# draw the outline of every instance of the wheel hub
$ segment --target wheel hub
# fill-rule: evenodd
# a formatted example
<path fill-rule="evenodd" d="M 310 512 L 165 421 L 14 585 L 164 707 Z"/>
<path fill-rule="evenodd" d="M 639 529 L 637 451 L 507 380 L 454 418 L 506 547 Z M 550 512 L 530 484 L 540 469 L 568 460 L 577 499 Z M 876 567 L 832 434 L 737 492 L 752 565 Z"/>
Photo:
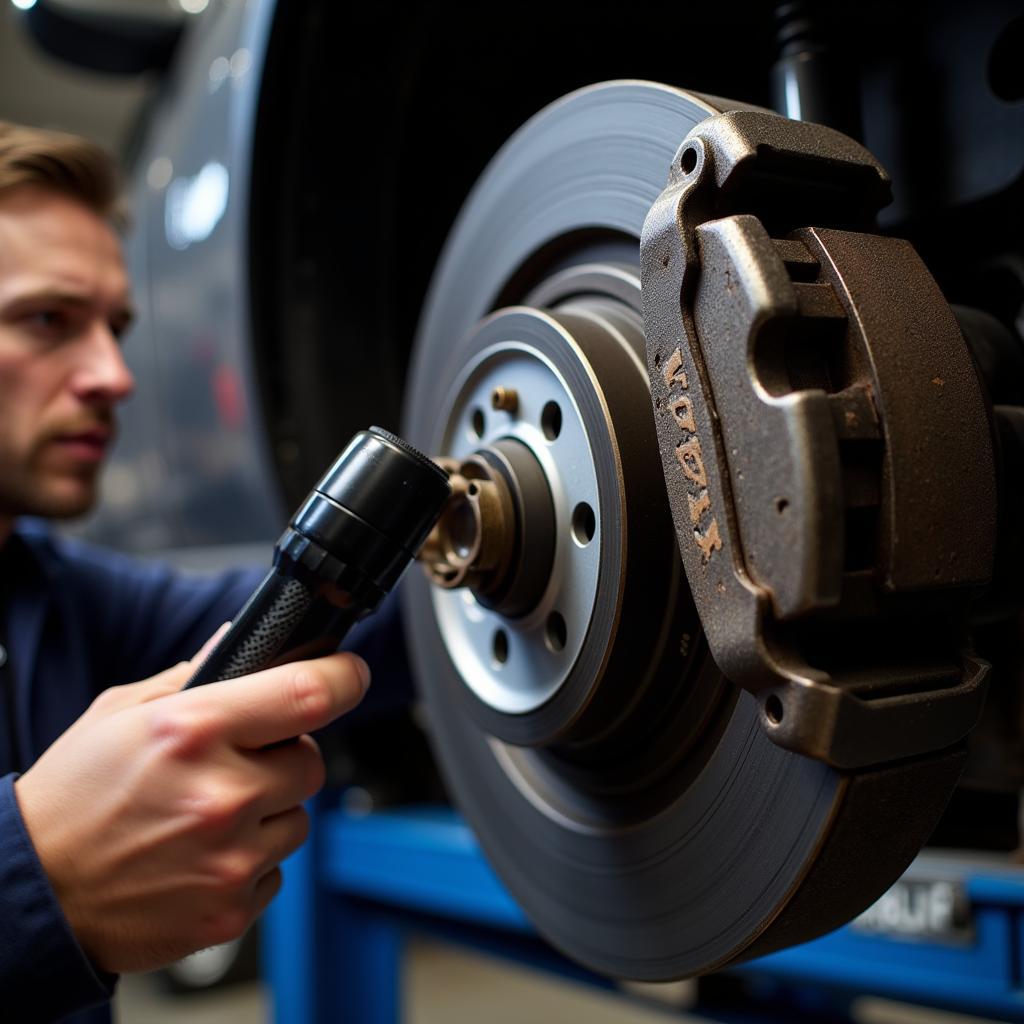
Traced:
<path fill-rule="evenodd" d="M 491 735 L 515 744 L 531 746 L 585 739 L 624 711 L 632 696 L 601 691 L 622 628 L 635 633 L 641 624 L 631 605 L 623 619 L 623 586 L 629 559 L 636 561 L 649 589 L 666 595 L 677 575 L 653 449 L 653 425 L 635 414 L 649 403 L 636 272 L 597 264 L 562 272 L 526 300 L 546 304 L 511 307 L 484 318 L 466 341 L 466 364 L 440 407 L 437 451 L 447 465 L 468 475 L 465 500 L 454 502 L 426 549 L 427 570 L 438 585 L 430 596 L 448 654 L 465 687 L 468 709 Z M 482 559 L 495 563 L 491 571 L 478 571 Z M 505 550 L 498 556 L 485 554 L 498 543 Z"/>
<path fill-rule="evenodd" d="M 534 310 L 509 310 L 484 322 L 475 341 L 479 354 L 455 386 L 450 406 L 442 413 L 448 424 L 441 448 L 442 455 L 459 460 L 474 455 L 508 483 L 516 526 L 508 538 L 517 555 L 501 588 L 522 595 L 514 602 L 490 599 L 486 593 L 435 591 L 433 601 L 451 655 L 467 685 L 483 703 L 503 713 L 520 714 L 534 710 L 555 695 L 579 654 L 597 595 L 599 542 L 574 543 L 567 508 L 598 508 L 598 483 L 594 457 L 580 408 L 567 381 L 546 353 L 568 342 L 559 323 Z M 498 387 L 518 393 L 516 411 L 494 410 L 490 398 Z M 533 534 L 541 534 L 546 543 L 529 542 Z"/>

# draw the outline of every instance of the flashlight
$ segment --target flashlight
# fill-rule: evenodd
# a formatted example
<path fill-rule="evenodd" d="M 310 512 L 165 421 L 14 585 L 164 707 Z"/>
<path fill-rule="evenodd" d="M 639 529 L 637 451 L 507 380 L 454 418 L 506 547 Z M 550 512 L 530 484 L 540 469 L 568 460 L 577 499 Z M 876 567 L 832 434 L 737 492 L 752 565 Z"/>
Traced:
<path fill-rule="evenodd" d="M 437 520 L 451 492 L 446 472 L 398 436 L 376 427 L 356 434 L 295 514 L 274 549 L 273 566 L 223 636 L 186 684 L 186 688 L 241 676 L 285 662 L 313 658 L 334 651 L 353 624 L 376 610 L 416 553 Z"/>

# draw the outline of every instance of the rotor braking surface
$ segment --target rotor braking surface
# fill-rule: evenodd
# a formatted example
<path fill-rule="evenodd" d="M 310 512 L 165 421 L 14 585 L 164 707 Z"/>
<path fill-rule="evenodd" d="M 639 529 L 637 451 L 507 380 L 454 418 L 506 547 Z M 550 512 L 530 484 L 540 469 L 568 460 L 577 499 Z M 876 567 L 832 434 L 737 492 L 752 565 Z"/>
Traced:
<path fill-rule="evenodd" d="M 959 328 L 933 279 L 908 243 L 873 233 L 873 215 L 889 200 L 889 178 L 866 149 L 832 130 L 751 110 L 714 115 L 691 130 L 676 154 L 668 184 L 645 220 L 640 249 L 648 362 L 663 467 L 685 571 L 715 659 L 727 676 L 759 697 L 765 731 L 779 745 L 848 770 L 946 748 L 963 737 L 978 719 L 987 667 L 967 650 L 962 628 L 964 600 L 991 579 L 996 498 L 992 443 L 983 395 Z"/>

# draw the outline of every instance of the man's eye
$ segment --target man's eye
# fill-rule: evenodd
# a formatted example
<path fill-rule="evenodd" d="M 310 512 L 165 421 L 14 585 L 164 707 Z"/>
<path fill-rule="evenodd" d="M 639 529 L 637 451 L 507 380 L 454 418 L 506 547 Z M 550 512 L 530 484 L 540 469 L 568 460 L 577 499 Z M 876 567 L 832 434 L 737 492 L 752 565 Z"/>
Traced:
<path fill-rule="evenodd" d="M 26 323 L 31 327 L 44 332 L 53 334 L 63 332 L 69 325 L 69 318 L 63 310 L 38 310 L 26 316 Z"/>
<path fill-rule="evenodd" d="M 109 329 L 116 340 L 121 341 L 131 324 L 131 319 L 116 319 L 109 322 Z"/>

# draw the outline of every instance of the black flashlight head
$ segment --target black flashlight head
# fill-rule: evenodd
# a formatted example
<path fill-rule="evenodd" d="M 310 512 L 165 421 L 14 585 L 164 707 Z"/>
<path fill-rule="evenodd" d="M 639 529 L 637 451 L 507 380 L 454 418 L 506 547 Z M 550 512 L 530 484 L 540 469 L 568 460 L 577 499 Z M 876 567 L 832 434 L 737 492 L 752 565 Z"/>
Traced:
<path fill-rule="evenodd" d="M 451 491 L 446 473 L 426 456 L 397 436 L 376 426 L 356 435 L 314 489 L 348 510 L 414 555 L 430 531 Z"/>
<path fill-rule="evenodd" d="M 365 576 L 366 580 L 385 593 L 391 588 L 429 534 L 451 492 L 446 473 L 431 460 L 397 436 L 377 427 L 357 433 L 312 492 L 291 521 L 290 528 L 326 551 L 332 559 Z"/>

